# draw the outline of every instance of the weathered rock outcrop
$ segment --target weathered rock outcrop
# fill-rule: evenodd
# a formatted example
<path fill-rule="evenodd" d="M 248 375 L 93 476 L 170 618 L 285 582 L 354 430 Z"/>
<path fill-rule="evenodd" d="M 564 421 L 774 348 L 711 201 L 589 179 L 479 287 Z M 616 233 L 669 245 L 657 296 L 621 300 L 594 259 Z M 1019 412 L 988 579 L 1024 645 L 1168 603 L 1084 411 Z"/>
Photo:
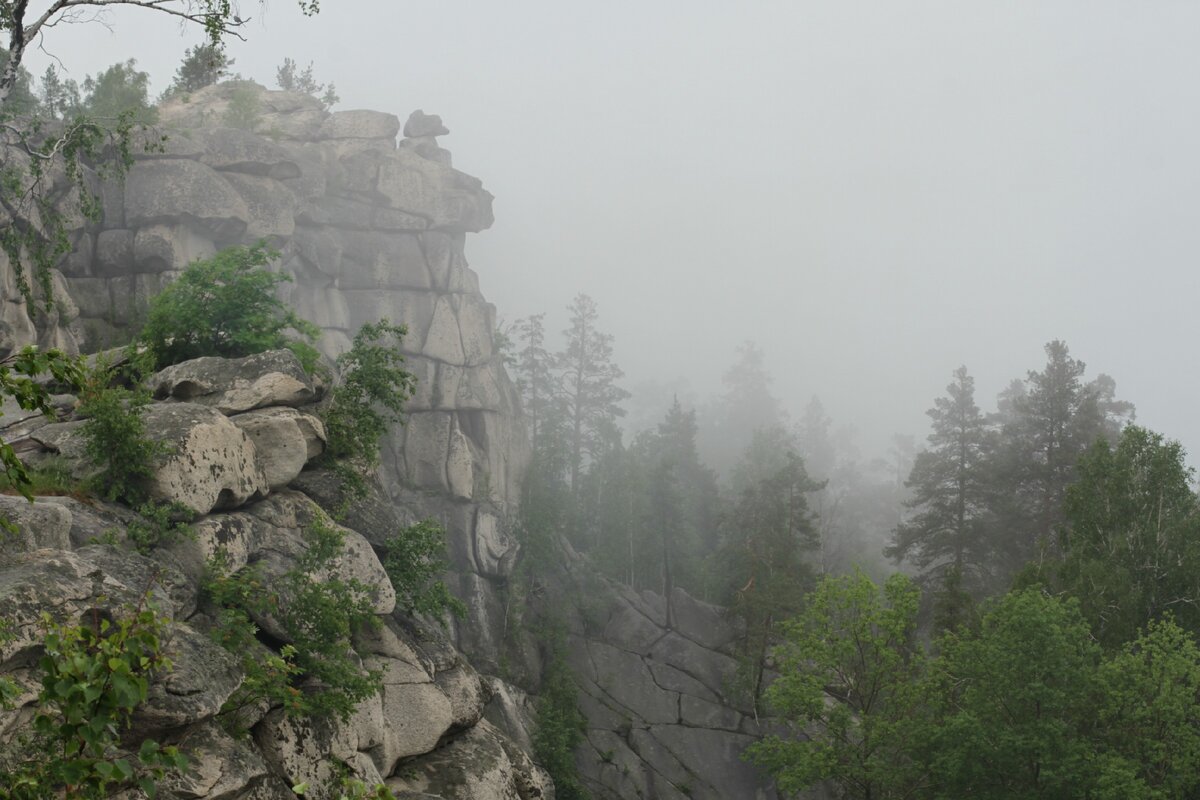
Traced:
<path fill-rule="evenodd" d="M 237 360 L 203 359 L 178 365 L 154 378 L 163 398 L 146 410 L 149 431 L 174 445 L 147 487 L 159 500 L 185 503 L 202 516 L 191 525 L 189 535 L 164 541 L 143 556 L 127 532 L 135 516 L 129 509 L 91 499 L 46 496 L 33 503 L 0 495 L 0 513 L 20 528 L 15 538 L 5 534 L 0 552 L 0 600 L 7 633 L 0 640 L 0 674 L 15 678 L 22 689 L 18 709 L 0 714 L 0 745 L 23 723 L 36 696 L 34 669 L 45 633 L 43 614 L 66 624 L 126 615 L 149 602 L 166 621 L 165 652 L 174 665 L 152 681 L 148 699 L 137 708 L 126 741 L 134 749 L 144 736 L 181 744 L 193 767 L 164 783 L 165 797 L 211 800 L 294 797 L 289 787 L 305 782 L 312 797 L 332 797 L 343 774 L 375 786 L 386 781 L 403 797 L 553 800 L 553 784 L 524 750 L 482 719 L 493 690 L 437 628 L 397 612 L 393 587 L 369 538 L 324 516 L 316 501 L 289 486 L 323 448 L 323 431 L 310 402 L 320 399 L 288 352 Z M 223 706 L 243 684 L 239 653 L 227 651 L 210 633 L 219 626 L 201 588 L 217 554 L 228 575 L 252 568 L 263 585 L 277 587 L 274 603 L 246 607 L 262 634 L 262 646 L 280 647 L 297 641 L 283 621 L 298 601 L 287 581 L 304 558 L 316 524 L 340 534 L 340 552 L 311 576 L 318 584 L 336 579 L 361 588 L 380 624 L 362 633 L 354 648 L 363 668 L 381 675 L 381 690 L 360 703 L 350 719 L 301 717 L 261 704 L 236 712 L 238 723 L 250 725 L 249 737 L 233 738 L 224 728 Z M 28 462 L 53 457 L 70 473 L 88 474 L 77 421 L 70 418 L 74 404 L 62 398 L 63 421 L 34 426 L 18 414 L 3 431 L 6 439 L 20 442 Z M 232 449 L 233 481 L 210 455 Z M 252 486 L 240 483 L 246 474 L 258 479 Z"/>
<path fill-rule="evenodd" d="M 380 488 L 349 509 L 339 574 L 376 587 L 375 610 L 385 622 L 365 661 L 384 675 L 384 692 L 364 703 L 350 723 L 302 724 L 264 708 L 250 740 L 231 739 L 214 721 L 214 710 L 229 693 L 228 666 L 203 632 L 210 622 L 197 613 L 197 584 L 219 542 L 232 570 L 254 563 L 269 577 L 285 574 L 298 557 L 314 507 L 339 507 L 335 481 L 311 465 L 324 449 L 324 430 L 310 407 L 322 394 L 289 353 L 275 352 L 238 360 L 201 359 L 164 370 L 152 378 L 151 431 L 173 446 L 149 488 L 157 499 L 183 503 L 205 516 L 194 525 L 197 537 L 158 550 L 164 596 L 190 667 L 163 691 L 146 728 L 183 730 L 199 768 L 178 780 L 173 791 L 186 798 L 287 798 L 295 782 L 327 783 L 337 761 L 367 781 L 387 781 L 399 798 L 529 800 L 554 796 L 545 776 L 530 760 L 533 708 L 545 654 L 532 631 L 513 625 L 505 586 L 520 555 L 509 526 L 529 452 L 516 393 L 494 345 L 495 315 L 464 255 L 466 235 L 492 225 L 491 196 L 477 179 L 457 170 L 437 139 L 449 132 L 438 116 L 415 112 L 402 127 L 397 116 L 373 111 L 326 112 L 313 97 L 258 90 L 260 113 L 254 132 L 221 127 L 232 88 L 220 85 L 166 103 L 160 114 L 168 138 L 160 152 L 140 153 L 124 184 L 102 183 L 103 222 L 71 232 L 74 247 L 52 275 L 58 302 L 50 312 L 35 313 L 17 296 L 12 268 L 0 253 L 0 355 L 29 342 L 90 351 L 125 341 L 151 298 L 188 264 L 227 246 L 265 240 L 281 253 L 273 268 L 289 275 L 282 298 L 321 329 L 320 349 L 329 360 L 346 350 L 361 324 L 385 318 L 409 328 L 402 349 L 418 382 L 406 419 L 384 442 Z M 730 692 L 732 630 L 716 609 L 677 594 L 668 626 L 663 600 L 590 578 L 582 561 L 568 551 L 540 601 L 567 609 L 571 658 L 589 725 L 577 763 L 595 798 L 775 798 L 766 781 L 739 756 L 760 728 Z M 131 514 L 116 506 L 49 497 L 29 508 L 0 499 L 0 512 L 15 516 L 23 529 L 0 573 L 0 601 L 22 614 L 42 606 L 67 618 L 108 597 L 113 604 L 132 594 L 159 564 L 97 542 L 119 537 Z M 467 618 L 451 623 L 452 644 L 397 611 L 375 552 L 399 528 L 431 516 L 450 532 L 451 587 L 468 607 Z M 60 422 L 4 407 L 0 433 L 32 461 L 53 457 L 87 474 L 70 397 L 60 397 Z M 0 650 L 0 672 L 30 663 L 36 617 L 29 617 L 16 640 Z M 267 635 L 282 642 L 285 633 L 270 614 L 255 617 Z M 512 674 L 523 689 L 495 676 Z"/>

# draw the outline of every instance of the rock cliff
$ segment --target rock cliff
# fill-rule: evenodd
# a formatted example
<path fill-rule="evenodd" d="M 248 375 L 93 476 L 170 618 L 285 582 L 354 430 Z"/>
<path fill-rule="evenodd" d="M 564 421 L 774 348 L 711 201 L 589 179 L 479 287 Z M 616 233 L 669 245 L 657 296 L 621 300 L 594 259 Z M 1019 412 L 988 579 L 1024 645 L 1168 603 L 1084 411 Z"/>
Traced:
<path fill-rule="evenodd" d="M 401 798 L 540 800 L 554 797 L 551 781 L 524 750 L 482 718 L 494 690 L 438 629 L 405 615 L 372 543 L 358 531 L 332 523 L 312 498 L 290 486 L 324 449 L 325 431 L 312 406 L 321 396 L 289 350 L 234 360 L 203 358 L 165 369 L 149 381 L 164 399 L 146 410 L 147 427 L 153 439 L 166 444 L 145 487 L 152 500 L 185 506 L 198 516 L 188 535 L 168 540 L 142 554 L 131 531 L 138 517 L 127 508 L 86 497 L 42 497 L 33 503 L 0 494 L 0 511 L 20 532 L 5 536 L 0 563 L 0 600 L 9 629 L 0 641 L 0 673 L 15 678 L 22 689 L 15 711 L 0 713 L 0 742 L 21 726 L 37 693 L 34 672 L 43 640 L 42 613 L 69 624 L 128 615 L 146 596 L 167 622 L 166 653 L 175 666 L 157 676 L 125 739 L 131 752 L 146 735 L 179 746 L 192 762 L 187 773 L 171 775 L 163 789 L 176 798 L 294 798 L 291 786 L 308 784 L 310 797 L 331 797 L 344 773 L 374 785 L 385 783 Z M 382 689 L 358 704 L 350 719 L 287 716 L 278 708 L 256 704 L 231 719 L 250 736 L 231 736 L 229 712 L 221 709 L 244 681 L 237 654 L 215 641 L 224 624 L 200 591 L 210 561 L 220 551 L 224 569 L 235 574 L 252 567 L 268 583 L 286 580 L 310 546 L 307 533 L 318 521 L 337 530 L 343 545 L 317 579 L 353 581 L 364 590 L 379 625 L 362 633 L 355 650 L 364 668 L 382 675 Z M 81 480 L 93 469 L 85 455 L 71 397 L 58 397 L 62 420 L 33 417 L 5 406 L 0 431 L 32 467 L 52 462 Z M 295 642 L 294 629 L 280 623 L 298 597 L 280 591 L 277 605 L 249 612 L 274 648 Z M 478 765 L 477 786 L 461 781 L 462 764 Z"/>
<path fill-rule="evenodd" d="M 298 727 L 274 711 L 256 723 L 252 740 L 230 739 L 212 718 L 236 682 L 219 650 L 202 634 L 210 621 L 197 616 L 196 581 L 217 540 L 236 553 L 236 564 L 265 563 L 278 574 L 297 554 L 299 532 L 320 506 L 331 507 L 339 500 L 328 476 L 304 467 L 320 452 L 323 433 L 310 408 L 320 392 L 283 353 L 232 362 L 202 359 L 167 369 L 153 378 L 149 426 L 181 456 L 161 463 L 152 492 L 203 513 L 196 540 L 172 546 L 149 560 L 120 545 L 89 543 L 127 525 L 127 512 L 107 505 L 53 497 L 30 507 L 0 498 L 27 530 L 20 552 L 0 568 L 0 595 L 14 608 L 57 607 L 68 617 L 97 603 L 97 591 L 116 601 L 133 595 L 155 569 L 188 666 L 160 691 L 155 726 L 183 734 L 204 767 L 174 790 L 180 798 L 289 797 L 288 782 L 327 780 L 333 759 L 416 798 L 551 798 L 545 775 L 530 759 L 531 710 L 546 652 L 534 632 L 512 625 L 507 585 L 520 552 L 509 529 L 529 451 L 516 393 L 494 346 L 495 315 L 464 255 L 465 235 L 492 225 L 491 196 L 477 179 L 457 170 L 437 139 L 449 133 L 438 117 L 414 112 L 403 126 L 392 114 L 369 111 L 326 112 L 313 97 L 256 88 L 253 131 L 223 126 L 237 87 L 226 83 L 168 102 L 160 112 L 164 142 L 138 156 L 124 182 L 96 182 L 105 210 L 101 222 L 72 231 L 73 249 L 53 274 L 57 302 L 50 314 L 32 312 L 16 294 L 11 266 L 0 259 L 0 355 L 29 341 L 88 352 L 126 341 L 151 296 L 191 262 L 230 245 L 266 240 L 281 254 L 274 267 L 290 276 L 284 299 L 321 329 L 320 349 L 329 359 L 344 351 L 359 326 L 384 317 L 409 327 L 403 350 L 418 382 L 406 419 L 384 442 L 380 487 L 347 515 L 347 570 L 378 590 L 376 611 L 384 623 L 370 656 L 386 674 L 384 692 L 364 705 L 351 723 Z M 761 731 L 755 719 L 731 697 L 733 630 L 717 610 L 678 594 L 674 625 L 666 624 L 663 599 L 600 581 L 564 546 L 561 563 L 538 602 L 568 609 L 569 650 L 588 724 L 587 744 L 577 755 L 581 773 L 595 798 L 775 798 L 767 780 L 740 760 L 741 749 Z M 449 532 L 451 586 L 469 610 L 448 636 L 392 610 L 375 551 L 397 528 L 428 516 L 439 519 Z M 53 456 L 81 463 L 69 398 L 59 399 L 64 421 L 51 423 L 6 409 L 0 432 L 33 460 Z M 0 648 L 0 671 L 29 663 L 33 638 L 30 617 L 17 640 Z"/>

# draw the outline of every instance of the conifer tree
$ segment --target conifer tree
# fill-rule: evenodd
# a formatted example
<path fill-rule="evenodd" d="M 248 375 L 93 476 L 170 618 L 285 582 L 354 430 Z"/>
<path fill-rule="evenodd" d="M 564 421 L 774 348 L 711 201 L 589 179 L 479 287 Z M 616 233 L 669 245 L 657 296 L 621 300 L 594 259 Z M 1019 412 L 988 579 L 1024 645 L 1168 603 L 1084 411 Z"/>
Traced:
<path fill-rule="evenodd" d="M 987 585 L 992 563 L 993 546 L 987 521 L 991 489 L 989 479 L 989 435 L 987 422 L 974 400 L 974 381 L 964 365 L 957 369 L 944 397 L 939 398 L 927 413 L 933 422 L 927 448 L 917 456 L 906 484 L 914 495 L 905 505 L 915 513 L 896 528 L 886 554 L 897 561 L 908 560 L 945 591 L 950 583 L 957 588 L 961 583 L 977 594 Z"/>
<path fill-rule="evenodd" d="M 566 409 L 568 452 L 569 486 L 573 496 L 578 494 L 582 469 L 589 460 L 599 455 L 616 424 L 616 420 L 625 413 L 618 404 L 630 395 L 616 384 L 623 376 L 623 372 L 613 361 L 611 335 L 602 333 L 597 329 L 598 313 L 594 300 L 585 294 L 579 294 L 569 307 L 571 325 L 564 332 L 566 343 L 564 350 L 556 356 L 556 365 L 559 371 L 559 392 Z"/>

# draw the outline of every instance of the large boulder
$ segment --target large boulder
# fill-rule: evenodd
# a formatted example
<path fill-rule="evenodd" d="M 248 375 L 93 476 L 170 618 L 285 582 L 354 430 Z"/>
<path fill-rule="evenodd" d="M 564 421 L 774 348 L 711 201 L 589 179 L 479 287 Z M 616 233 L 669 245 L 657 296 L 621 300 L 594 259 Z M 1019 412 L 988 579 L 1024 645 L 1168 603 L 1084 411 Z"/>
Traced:
<path fill-rule="evenodd" d="M 294 353 L 288 350 L 275 350 L 235 359 L 212 357 L 196 358 L 166 368 L 148 378 L 147 385 L 156 399 L 175 399 L 213 408 L 224 414 L 234 414 L 268 406 L 299 406 L 315 401 L 316 395 L 312 381 L 304 371 Z"/>
<path fill-rule="evenodd" d="M 258 462 L 256 449 L 247 434 L 222 414 L 208 407 L 191 403 L 152 404 L 145 411 L 146 428 L 153 438 L 167 446 L 167 454 L 159 457 L 147 485 L 150 496 L 160 502 L 182 504 L 197 514 L 206 514 L 214 510 L 235 508 L 267 494 L 271 486 Z"/>
<path fill-rule="evenodd" d="M 550 800 L 553 796 L 553 784 L 548 775 L 526 754 L 486 721 L 482 721 L 434 752 L 409 762 L 401 774 L 386 781 L 390 789 L 398 791 L 423 792 L 448 800 Z"/>
<path fill-rule="evenodd" d="M 326 436 L 321 419 L 289 407 L 269 407 L 243 413 L 230 418 L 233 423 L 246 433 L 255 446 L 257 460 L 272 490 L 285 487 L 297 477 L 309 461 L 321 455 L 325 448 Z"/>
<path fill-rule="evenodd" d="M 220 174 L 199 162 L 186 159 L 165 159 L 137 163 L 125 177 L 125 222 L 133 228 L 182 220 L 193 222 L 216 240 L 222 242 L 231 242 L 240 238 L 246 230 L 249 211 L 242 197 Z"/>
<path fill-rule="evenodd" d="M 37 550 L 15 555 L 0 563 L 0 607 L 8 624 L 6 637 L 0 639 L 0 665 L 13 656 L 36 646 L 43 639 L 42 615 L 47 614 L 59 622 L 79 623 L 95 609 L 120 617 L 145 603 L 149 603 L 169 618 L 187 613 L 194 607 L 195 589 L 179 572 L 142 556 L 102 545 L 93 545 L 76 551 Z"/>
<path fill-rule="evenodd" d="M 482 184 L 478 179 L 426 158 L 411 150 L 403 148 L 389 154 L 380 164 L 377 190 L 386 199 L 391 208 L 417 215 L 428 220 L 431 228 L 462 232 L 477 232 L 490 227 L 494 220 L 491 194 L 482 188 Z"/>
<path fill-rule="evenodd" d="M 6 521 L 16 529 L 15 533 L 0 530 L 0 542 L 3 552 L 0 556 L 0 562 L 13 553 L 42 549 L 67 550 L 71 548 L 72 515 L 70 511 L 58 505 L 39 499 L 34 503 L 19 497 L 0 495 L 0 522 Z"/>

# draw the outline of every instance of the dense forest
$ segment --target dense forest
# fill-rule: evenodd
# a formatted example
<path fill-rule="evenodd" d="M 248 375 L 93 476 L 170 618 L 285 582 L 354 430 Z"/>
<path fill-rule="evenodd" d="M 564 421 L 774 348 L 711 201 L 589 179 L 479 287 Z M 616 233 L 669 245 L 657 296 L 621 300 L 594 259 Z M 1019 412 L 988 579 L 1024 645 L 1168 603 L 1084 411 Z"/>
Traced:
<path fill-rule="evenodd" d="M 1104 373 L 1091 377 L 1062 340 L 1045 344 L 1046 364 L 1009 383 L 989 413 L 979 408 L 970 371 L 960 366 L 927 413 L 932 425 L 922 448 L 898 435 L 891 459 L 861 463 L 815 398 L 798 421 L 784 416 L 757 346 L 748 342 L 724 374 L 725 392 L 696 410 L 675 401 L 651 430 L 623 431 L 621 373 L 593 300 L 581 294 L 570 307 L 561 350 L 550 352 L 541 314 L 513 324 L 508 359 L 523 393 L 536 455 L 526 488 L 525 524 L 559 530 L 610 579 L 670 596 L 674 586 L 727 607 L 742 621 L 743 690 L 763 712 L 788 718 L 793 735 L 768 737 L 749 754 L 792 792 L 830 782 L 847 798 L 1188 797 L 1200 787 L 1200 750 L 1199 549 L 1194 475 L 1179 444 L 1134 424 L 1134 404 L 1117 398 L 1115 381 Z"/>

